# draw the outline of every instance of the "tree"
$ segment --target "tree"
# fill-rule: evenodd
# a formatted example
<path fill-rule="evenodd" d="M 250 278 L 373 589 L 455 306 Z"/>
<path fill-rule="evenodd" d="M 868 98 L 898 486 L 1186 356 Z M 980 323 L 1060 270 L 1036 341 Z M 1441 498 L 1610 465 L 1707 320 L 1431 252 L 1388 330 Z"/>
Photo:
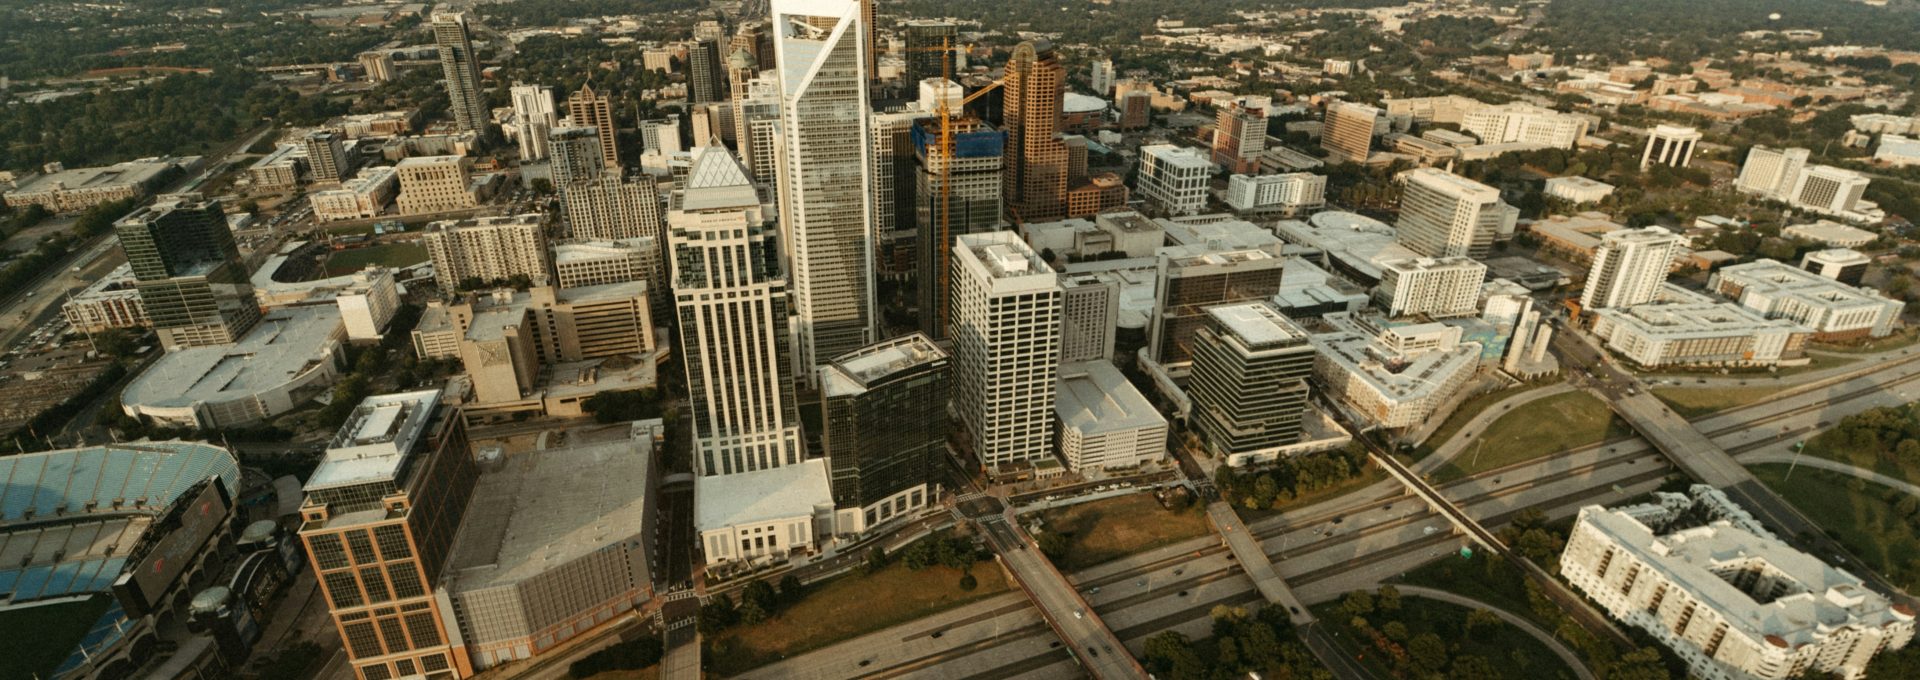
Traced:
<path fill-rule="evenodd" d="M 960 589 L 964 591 L 970 591 L 975 590 L 978 586 L 978 580 L 970 571 L 963 574 L 959 582 Z"/>
<path fill-rule="evenodd" d="M 783 576 L 779 583 L 779 594 L 783 603 L 789 605 L 799 600 L 804 594 L 804 586 L 796 575 L 789 573 Z"/>
<path fill-rule="evenodd" d="M 1503 623 L 1499 616 L 1486 609 L 1476 608 L 1469 613 L 1464 622 L 1465 630 L 1468 637 L 1476 639 L 1481 639 L 1483 632 L 1500 627 Z"/>
<path fill-rule="evenodd" d="M 1362 617 L 1375 612 L 1375 602 L 1373 596 L 1365 591 L 1351 591 L 1342 600 L 1342 609 L 1351 616 Z"/>
<path fill-rule="evenodd" d="M 757 623 L 771 617 L 776 611 L 779 604 L 779 598 L 773 587 L 763 580 L 756 580 L 749 583 L 742 589 L 740 609 L 742 621 L 749 624 Z"/>
<path fill-rule="evenodd" d="M 889 556 L 883 546 L 877 546 L 869 551 L 865 563 L 865 570 L 867 574 L 873 574 L 884 568 L 889 563 Z"/>
<path fill-rule="evenodd" d="M 712 636 L 738 622 L 738 615 L 734 602 L 729 594 L 722 593 L 711 598 L 700 608 L 698 626 L 702 635 Z"/>
<path fill-rule="evenodd" d="M 1429 632 L 1419 634 L 1411 639 L 1407 645 L 1408 654 L 1417 665 L 1429 673 L 1438 673 L 1446 666 L 1448 659 L 1447 645 L 1436 634 Z"/>
<path fill-rule="evenodd" d="M 1399 612 L 1401 604 L 1401 595 L 1395 586 L 1389 584 L 1380 587 L 1377 594 L 1377 605 L 1380 611 L 1387 613 Z"/>
<path fill-rule="evenodd" d="M 1057 532 L 1048 531 L 1042 534 L 1037 540 L 1040 551 L 1051 560 L 1058 562 L 1067 555 L 1069 548 L 1069 542 L 1065 536 Z"/>

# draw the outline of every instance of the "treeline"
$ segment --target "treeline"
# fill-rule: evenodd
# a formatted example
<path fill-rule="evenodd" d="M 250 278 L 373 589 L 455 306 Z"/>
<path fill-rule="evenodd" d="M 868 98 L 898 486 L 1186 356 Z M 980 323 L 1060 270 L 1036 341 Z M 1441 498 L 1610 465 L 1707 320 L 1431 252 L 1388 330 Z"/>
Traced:
<path fill-rule="evenodd" d="M 64 261 L 78 241 L 107 232 L 112 228 L 113 222 L 130 211 L 136 203 L 132 198 L 100 204 L 86 210 L 78 219 L 71 233 L 55 235 L 42 239 L 35 249 L 12 259 L 0 272 L 0 290 L 20 290 L 28 287 L 38 278 Z M 34 210 L 28 207 L 20 212 L 25 213 Z"/>
<path fill-rule="evenodd" d="M 1845 417 L 1833 428 L 1816 436 L 1807 443 L 1808 447 L 1830 451 L 1855 459 L 1862 458 L 1854 454 L 1865 452 L 1880 460 L 1910 465 L 1920 466 L 1920 406 L 1908 404 L 1894 407 L 1879 407 Z"/>
<path fill-rule="evenodd" d="M 481 4 L 477 9 L 489 23 L 504 26 L 553 26 L 562 24 L 571 19 L 619 15 L 637 15 L 648 16 L 698 8 L 703 4 L 694 0 L 517 0 L 513 2 Z"/>
<path fill-rule="evenodd" d="M 1337 485 L 1361 474 L 1368 463 L 1365 450 L 1356 443 L 1343 449 L 1282 459 L 1269 468 L 1251 472 L 1239 472 L 1228 466 L 1220 466 L 1214 481 L 1224 501 L 1249 510 L 1269 509 L 1277 502 L 1292 499 L 1304 494 Z"/>
<path fill-rule="evenodd" d="M 320 97 L 302 97 L 292 91 L 266 83 L 257 73 L 222 67 L 209 74 L 180 74 L 124 89 L 104 89 L 32 104 L 18 103 L 7 107 L 8 115 L 0 117 L 0 168 L 33 169 L 49 161 L 60 161 L 71 167 L 106 164 L 135 158 L 168 154 L 183 155 L 205 153 L 269 119 L 277 123 L 310 125 L 347 111 L 346 105 Z"/>
<path fill-rule="evenodd" d="M 1556 0 L 1546 7 L 1546 21 L 1529 41 L 1569 54 L 1595 54 L 1615 62 L 1658 55 L 1684 64 L 1697 57 L 1730 54 L 1743 31 L 1813 28 L 1823 31 L 1823 44 L 1883 45 L 1893 49 L 1914 49 L 1920 32 L 1920 14 L 1906 8 L 1874 7 L 1849 0 L 1779 0 L 1763 3 L 1742 0 Z M 1777 22 L 1769 17 L 1775 12 L 1782 16 Z"/>
<path fill-rule="evenodd" d="M 0 41 L 0 73 L 16 78 L 74 75 L 97 69 L 141 66 L 214 68 L 225 65 L 259 66 L 350 61 L 359 52 L 378 45 L 396 32 L 388 27 L 324 26 L 293 15 L 267 16 L 251 12 L 205 13 L 204 3 L 175 9 L 144 2 L 137 6 L 121 5 L 111 12 L 75 8 L 55 19 L 51 13 L 0 7 L 0 26 L 8 27 L 8 40 Z M 180 50 L 146 50 L 154 45 L 179 44 Z M 418 20 L 408 20 L 393 28 L 404 29 Z"/>
<path fill-rule="evenodd" d="M 1263 607 L 1252 613 L 1243 608 L 1222 604 L 1212 609 L 1212 636 L 1196 641 L 1177 631 L 1159 632 L 1145 641 L 1141 663 L 1156 677 L 1171 680 L 1206 680 L 1253 677 L 1286 678 L 1292 680 L 1327 680 L 1333 677 L 1296 638 L 1284 607 Z"/>
<path fill-rule="evenodd" d="M 26 423 L 7 435 L 5 441 L 0 441 L 0 452 L 22 452 L 41 451 L 49 449 L 47 438 L 55 433 L 89 404 L 100 397 L 126 375 L 126 368 L 117 362 L 110 365 L 95 377 L 81 390 L 60 403 L 42 411 Z"/>

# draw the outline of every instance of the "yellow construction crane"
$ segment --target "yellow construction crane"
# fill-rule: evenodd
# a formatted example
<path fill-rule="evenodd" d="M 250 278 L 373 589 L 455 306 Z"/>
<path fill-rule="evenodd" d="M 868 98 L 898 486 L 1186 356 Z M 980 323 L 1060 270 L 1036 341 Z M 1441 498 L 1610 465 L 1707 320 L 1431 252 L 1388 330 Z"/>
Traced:
<path fill-rule="evenodd" d="M 953 60 L 954 48 L 950 38 L 943 38 L 941 46 L 908 50 L 922 52 L 936 51 L 949 56 L 942 60 L 942 91 L 937 99 L 935 113 L 940 123 L 938 176 L 941 188 L 939 221 L 938 225 L 939 243 L 935 267 L 939 273 L 938 286 L 933 296 L 938 312 L 938 327 L 944 328 L 948 321 L 948 305 L 944 302 L 950 281 L 952 236 L 950 228 L 951 170 L 955 151 L 953 129 L 956 118 L 945 92 L 946 83 L 953 83 Z M 1000 78 L 961 98 L 958 113 L 964 114 L 965 106 L 978 98 L 1004 85 L 1006 79 Z"/>

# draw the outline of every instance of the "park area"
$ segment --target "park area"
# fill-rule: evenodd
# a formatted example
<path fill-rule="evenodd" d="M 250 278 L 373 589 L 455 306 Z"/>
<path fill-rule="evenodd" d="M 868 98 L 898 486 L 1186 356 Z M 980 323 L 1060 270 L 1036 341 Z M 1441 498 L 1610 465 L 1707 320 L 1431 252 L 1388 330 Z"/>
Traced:
<path fill-rule="evenodd" d="M 1357 591 L 1338 601 L 1323 603 L 1312 608 L 1323 619 L 1342 633 L 1333 638 L 1378 677 L 1410 677 L 1501 678 L 1533 680 L 1573 680 L 1574 671 L 1540 640 L 1485 610 L 1471 609 L 1447 602 L 1400 594 L 1388 587 L 1379 592 Z"/>
<path fill-rule="evenodd" d="M 1910 592 L 1920 587 L 1920 499 L 1887 487 L 1840 473 L 1802 466 L 1791 468 L 1784 464 L 1766 464 L 1751 467 L 1755 476 L 1794 505 L 1818 526 L 1823 527 L 1850 552 L 1866 563 L 1866 567 L 1886 576 L 1893 583 Z"/>
<path fill-rule="evenodd" d="M 1585 392 L 1568 392 L 1530 402 L 1497 419 L 1482 432 L 1464 433 L 1467 447 L 1432 475 L 1432 481 L 1439 484 L 1456 481 L 1478 473 L 1630 435 L 1632 431 L 1628 425 L 1614 416 L 1609 408 L 1597 398 Z"/>
<path fill-rule="evenodd" d="M 392 243 L 337 251 L 330 254 L 327 260 L 326 275 L 330 277 L 351 274 L 372 264 L 390 268 L 404 268 L 424 262 L 429 258 L 423 246 L 411 243 Z"/>
<path fill-rule="evenodd" d="M 1684 418 L 1692 420 L 1725 410 L 1751 404 L 1780 392 L 1779 386 L 1763 386 L 1733 387 L 1665 387 L 1653 388 L 1651 392 L 1672 408 L 1674 412 Z"/>
<path fill-rule="evenodd" d="M 1127 495 L 1040 512 L 1044 531 L 1061 534 L 1068 538 L 1065 554 L 1055 561 L 1060 571 L 1069 572 L 1210 533 L 1206 516 L 1197 505 L 1181 511 L 1164 509 L 1150 493 L 1135 493 Z"/>

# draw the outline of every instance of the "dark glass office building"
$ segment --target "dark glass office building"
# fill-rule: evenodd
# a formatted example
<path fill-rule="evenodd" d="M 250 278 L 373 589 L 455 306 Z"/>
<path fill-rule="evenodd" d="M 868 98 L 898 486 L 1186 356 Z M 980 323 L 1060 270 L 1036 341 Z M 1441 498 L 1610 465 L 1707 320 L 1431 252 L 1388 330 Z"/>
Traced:
<path fill-rule="evenodd" d="M 941 462 L 946 443 L 949 357 L 926 336 L 915 333 L 865 347 L 841 356 L 819 369 L 825 419 L 824 444 L 837 516 L 835 524 L 839 532 L 855 534 L 936 502 Z"/>
<path fill-rule="evenodd" d="M 117 236 L 134 274 L 141 301 L 162 343 L 168 349 L 233 343 L 254 326 L 262 316 L 220 203 L 189 195 L 170 196 L 120 219 L 115 225 Z"/>

